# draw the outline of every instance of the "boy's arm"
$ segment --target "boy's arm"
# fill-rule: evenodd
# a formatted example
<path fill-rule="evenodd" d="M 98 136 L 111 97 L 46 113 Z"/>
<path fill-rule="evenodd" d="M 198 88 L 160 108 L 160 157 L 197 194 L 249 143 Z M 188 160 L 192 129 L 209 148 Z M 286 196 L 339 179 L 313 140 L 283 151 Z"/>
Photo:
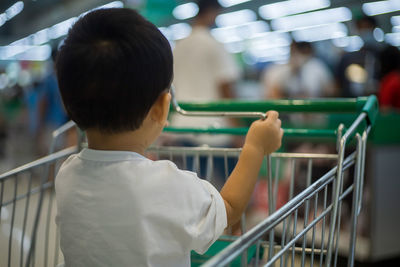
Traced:
<path fill-rule="evenodd" d="M 228 226 L 235 224 L 239 220 L 249 201 L 257 180 L 259 171 L 265 154 L 271 153 L 280 147 L 283 131 L 281 128 L 281 122 L 278 118 L 278 113 L 274 111 L 270 111 L 267 115 L 267 119 L 263 121 L 260 120 L 253 123 L 250 128 L 238 162 L 232 173 L 220 192 L 225 204 L 227 214 Z"/>

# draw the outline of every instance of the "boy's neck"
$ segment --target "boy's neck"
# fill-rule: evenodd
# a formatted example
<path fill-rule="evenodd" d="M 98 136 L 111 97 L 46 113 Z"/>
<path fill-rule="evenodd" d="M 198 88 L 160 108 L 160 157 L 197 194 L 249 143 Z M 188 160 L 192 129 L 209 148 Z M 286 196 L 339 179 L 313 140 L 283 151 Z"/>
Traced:
<path fill-rule="evenodd" d="M 128 131 L 119 133 L 115 133 L 111 134 L 101 132 L 97 130 L 89 129 L 86 133 L 88 141 L 88 148 L 98 150 L 128 151 L 135 152 L 144 155 L 145 151 L 151 142 L 142 131 Z"/>

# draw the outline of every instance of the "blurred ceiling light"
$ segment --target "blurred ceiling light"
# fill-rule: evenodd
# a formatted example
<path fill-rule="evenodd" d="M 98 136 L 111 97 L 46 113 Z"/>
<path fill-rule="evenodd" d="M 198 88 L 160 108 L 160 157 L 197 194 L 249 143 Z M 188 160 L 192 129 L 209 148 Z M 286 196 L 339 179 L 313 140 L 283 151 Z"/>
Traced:
<path fill-rule="evenodd" d="M 22 11 L 24 7 L 24 3 L 22 1 L 18 1 L 6 10 L 5 13 L 7 17 L 7 20 L 9 20 L 16 16 L 17 15 Z"/>
<path fill-rule="evenodd" d="M 160 27 L 158 28 L 160 31 L 165 37 L 166 38 L 169 40 L 172 40 L 173 37 L 170 29 L 166 27 Z"/>
<path fill-rule="evenodd" d="M 292 41 L 290 36 L 288 33 L 278 32 L 266 32 L 268 33 L 261 34 L 250 40 L 249 45 L 250 49 L 257 50 L 266 50 L 278 47 L 289 47 Z"/>
<path fill-rule="evenodd" d="M 284 47 L 276 47 L 268 49 L 249 49 L 248 53 L 246 53 L 246 57 L 254 59 L 251 61 L 262 62 L 271 62 L 282 61 L 286 61 L 289 59 L 290 55 L 290 46 L 286 46 Z"/>
<path fill-rule="evenodd" d="M 240 41 L 238 42 L 236 42 L 226 43 L 224 46 L 229 53 L 234 53 L 232 54 L 239 53 L 240 53 L 244 51 L 245 49 L 244 43 Z"/>
<path fill-rule="evenodd" d="M 171 25 L 167 28 L 170 30 L 172 38 L 172 40 L 179 40 L 185 38 L 190 35 L 192 29 L 190 25 L 187 23 L 179 23 Z"/>
<path fill-rule="evenodd" d="M 45 61 L 49 59 L 51 55 L 52 50 L 50 45 L 42 45 L 40 46 L 34 47 L 28 50 L 23 53 L 16 55 L 15 58 L 16 60 L 35 61 Z"/>
<path fill-rule="evenodd" d="M 346 77 L 352 82 L 357 83 L 364 83 L 367 81 L 368 75 L 367 71 L 361 66 L 357 64 L 351 64 L 346 68 L 345 73 Z"/>
<path fill-rule="evenodd" d="M 43 61 L 48 60 L 51 54 L 51 46 L 49 45 L 31 46 L 21 46 L 15 45 L 13 46 L 6 46 L 0 47 L 0 60 L 16 60 L 39 61 Z"/>
<path fill-rule="evenodd" d="M 44 30 L 39 31 L 32 35 L 32 44 L 35 45 L 40 45 L 45 43 L 49 41 L 50 40 L 49 35 L 49 29 L 42 29 Z"/>
<path fill-rule="evenodd" d="M 211 34 L 215 37 L 214 38 L 223 43 L 235 42 L 235 41 L 252 38 L 258 34 L 266 32 L 270 30 L 268 23 L 264 21 L 254 21 L 256 22 L 251 22 L 240 25 L 227 27 L 217 28 L 211 30 Z"/>
<path fill-rule="evenodd" d="M 224 27 L 241 25 L 242 24 L 252 22 L 257 20 L 257 16 L 255 12 L 249 9 L 245 9 L 241 10 L 229 13 L 222 14 L 217 16 L 216 19 L 216 25 L 219 27 Z"/>
<path fill-rule="evenodd" d="M 309 27 L 316 25 L 327 24 L 348 21 L 352 19 L 352 14 L 349 8 L 343 7 L 339 7 L 337 8 L 329 9 L 291 16 L 275 19 L 271 21 L 272 28 L 275 30 L 288 31 Z"/>
<path fill-rule="evenodd" d="M 384 40 L 384 33 L 382 29 L 380 28 L 375 28 L 373 32 L 373 35 L 376 41 L 381 42 L 385 41 Z"/>
<path fill-rule="evenodd" d="M 175 18 L 181 20 L 183 20 L 191 18 L 197 15 L 199 9 L 197 4 L 193 2 L 189 2 L 178 6 L 174 8 L 172 13 Z"/>
<path fill-rule="evenodd" d="M 222 5 L 220 6 L 227 7 L 228 7 L 240 4 L 246 2 L 251 1 L 249 0 L 218 0 L 218 2 Z"/>
<path fill-rule="evenodd" d="M 292 34 L 294 38 L 297 42 L 313 42 L 331 39 L 347 36 L 348 30 L 345 24 L 341 23 L 334 23 L 330 24 L 317 25 L 312 27 L 310 27 L 293 31 Z"/>
<path fill-rule="evenodd" d="M 4 24 L 6 23 L 7 19 L 7 17 L 5 13 L 1 13 L 3 14 L 0 14 L 0 27 Z"/>
<path fill-rule="evenodd" d="M 10 20 L 17 15 L 22 11 L 24 7 L 24 3 L 22 1 L 18 1 L 8 8 L 5 12 L 0 14 L 0 26 L 1 26 L 6 23 L 6 21 Z"/>
<path fill-rule="evenodd" d="M 391 22 L 393 26 L 399 26 L 400 24 L 400 16 L 392 16 L 391 18 Z"/>
<path fill-rule="evenodd" d="M 354 52 L 359 50 L 363 47 L 364 43 L 362 39 L 358 36 L 347 36 L 343 37 L 332 39 L 332 43 L 337 47 L 343 48 L 345 51 L 350 52 Z"/>
<path fill-rule="evenodd" d="M 75 22 L 76 22 L 77 18 L 78 17 L 74 17 L 69 19 L 54 25 L 52 27 L 48 28 L 48 34 L 50 39 L 56 39 L 65 35 L 68 33 L 69 27 L 70 29 Z"/>
<path fill-rule="evenodd" d="M 394 33 L 387 33 L 385 36 L 385 41 L 390 44 L 394 46 L 400 46 L 400 33 L 396 33 L 398 32 Z"/>
<path fill-rule="evenodd" d="M 330 0 L 310 0 L 306 1 L 298 0 L 290 0 L 288 1 L 284 1 L 271 4 L 264 5 L 259 8 L 259 13 L 262 18 L 270 20 L 286 16 L 305 12 L 328 7 L 330 6 Z"/>
<path fill-rule="evenodd" d="M 37 49 L 30 50 L 31 47 L 37 47 L 42 44 L 46 43 L 52 39 L 56 39 L 66 35 L 70 27 L 74 24 L 78 17 L 74 17 L 69 19 L 62 22 L 56 24 L 48 28 L 46 28 L 28 36 L 13 42 L 7 46 L 0 47 L 0 60 L 9 60 L 4 58 L 1 53 L 2 49 L 9 47 L 11 50 L 6 51 L 18 51 L 18 52 L 13 59 L 22 60 L 46 60 L 50 57 L 46 57 L 47 53 L 47 46 L 39 46 L 43 48 Z M 118 8 L 124 6 L 123 2 L 119 1 L 114 1 L 109 3 L 92 9 L 88 11 L 81 14 L 81 16 L 91 11 L 104 8 Z M 19 54 L 24 54 L 20 56 L 24 59 L 19 59 Z M 0 16 L 0 27 L 1 25 L 1 14 Z M 49 45 L 50 49 L 50 56 L 51 52 L 51 48 Z M 27 51 L 27 54 L 23 53 Z"/>
<path fill-rule="evenodd" d="M 88 13 L 92 11 L 100 9 L 115 8 L 120 8 L 124 7 L 124 3 L 121 1 L 115 1 L 111 2 L 107 4 L 100 6 L 94 8 L 82 13 L 80 16 L 83 16 Z"/>
<path fill-rule="evenodd" d="M 285 62 L 289 59 L 290 53 L 291 36 L 287 33 L 279 32 L 268 32 L 259 35 L 255 38 L 251 39 L 248 44 L 248 48 L 244 55 L 244 57 L 249 64 L 253 62 Z"/>
<path fill-rule="evenodd" d="M 373 16 L 398 11 L 400 10 L 400 1 L 398 0 L 389 0 L 385 1 L 380 1 L 365 3 L 362 5 L 362 9 L 366 15 L 371 16 Z"/>

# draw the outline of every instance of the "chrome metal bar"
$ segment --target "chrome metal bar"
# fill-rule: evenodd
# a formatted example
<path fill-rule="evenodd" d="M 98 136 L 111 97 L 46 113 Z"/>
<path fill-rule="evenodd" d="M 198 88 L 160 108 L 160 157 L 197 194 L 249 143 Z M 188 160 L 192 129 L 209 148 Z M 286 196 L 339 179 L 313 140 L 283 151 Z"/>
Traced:
<path fill-rule="evenodd" d="M 54 131 L 53 130 L 51 143 L 49 149 L 49 154 L 50 154 L 54 153 L 57 142 L 60 135 L 73 128 L 76 127 L 76 124 L 71 120 L 69 121 Z"/>
<path fill-rule="evenodd" d="M 183 169 L 186 170 L 188 169 L 187 162 L 187 156 L 185 152 L 183 152 Z"/>
<path fill-rule="evenodd" d="M 363 121 L 367 118 L 367 114 L 362 112 L 352 124 L 340 140 L 340 144 L 337 173 L 337 179 L 338 181 L 334 190 L 334 200 L 333 202 L 334 206 L 331 217 L 330 223 L 330 228 L 328 240 L 328 250 L 326 264 L 327 267 L 331 266 L 332 255 L 334 242 L 334 235 L 336 228 L 336 223 L 337 219 L 340 189 L 342 185 L 343 179 L 343 167 L 345 148 L 348 138 L 353 135 L 357 128 L 361 123 Z"/>
<path fill-rule="evenodd" d="M 16 201 L 17 192 L 18 184 L 18 176 L 15 176 L 14 183 L 14 187 L 13 202 L 11 219 L 9 236 L 8 253 L 8 265 L 9 267 L 13 265 L 11 265 L 12 253 L 12 248 L 13 230 L 15 219 Z"/>
<path fill-rule="evenodd" d="M 50 195 L 49 196 L 47 212 L 46 221 L 46 227 L 45 238 L 44 243 L 45 241 L 44 247 L 45 245 L 44 256 L 44 266 L 47 267 L 48 265 L 48 251 L 50 235 L 50 223 L 52 211 L 53 197 L 53 192 L 49 192 Z"/>
<path fill-rule="evenodd" d="M 318 223 L 321 219 L 327 215 L 333 206 L 331 205 L 323 212 L 305 228 L 297 234 L 292 239 L 288 244 L 277 253 L 265 266 L 269 266 L 274 262 L 287 250 L 292 246 L 292 262 L 294 262 L 294 253 L 296 250 L 295 246 L 295 242 L 299 240 L 300 238 L 305 236 L 308 231 Z M 303 252 L 305 251 L 302 247 L 301 251 Z M 295 214 L 297 211 L 296 209 Z"/>
<path fill-rule="evenodd" d="M 296 159 L 294 158 L 292 159 L 291 160 L 291 173 L 290 180 L 289 195 L 289 199 L 290 201 L 293 197 L 294 191 L 294 182 L 296 163 Z M 288 226 L 288 232 L 292 222 L 291 219 L 291 215 L 289 218 Z M 285 260 L 285 266 L 287 266 L 287 263 L 289 255 L 287 254 L 286 253 Z M 289 242 L 290 236 L 288 233 L 286 243 Z"/>
<path fill-rule="evenodd" d="M 271 259 L 265 266 L 269 266 L 274 262 L 291 246 L 292 246 L 292 251 L 294 256 L 294 251 L 296 251 L 295 242 L 306 235 L 307 232 L 312 228 L 323 218 L 330 212 L 333 206 L 332 204 L 325 210 L 315 219 L 305 228 L 302 231 L 295 235 L 295 236 L 285 247 L 272 258 Z M 344 198 L 351 192 L 353 188 L 349 187 L 340 197 L 340 201 Z M 301 251 L 305 251 L 302 249 L 301 247 Z M 297 210 L 297 208 L 295 212 L 296 214 Z"/>
<path fill-rule="evenodd" d="M 268 214 L 271 215 L 275 210 L 274 205 L 272 185 L 272 160 L 270 155 L 267 155 L 267 170 L 268 190 Z M 269 245 L 268 260 L 270 260 L 272 256 L 273 252 L 274 238 L 274 232 L 272 229 L 269 233 Z"/>
<path fill-rule="evenodd" d="M 310 186 L 311 182 L 312 170 L 312 159 L 309 159 L 308 161 L 307 174 L 307 178 L 306 185 L 307 187 Z M 305 203 L 304 225 L 303 227 L 305 228 L 306 227 L 308 223 L 309 209 L 309 200 L 307 199 Z M 303 240 L 303 244 L 302 248 L 303 250 L 302 255 L 302 259 L 301 266 L 304 267 L 305 261 L 305 251 L 304 251 L 306 244 L 307 239 L 307 235 L 304 235 Z"/>
<path fill-rule="evenodd" d="M 224 153 L 224 172 L 225 178 L 226 180 L 229 176 L 228 160 L 228 154 L 226 153 Z"/>
<path fill-rule="evenodd" d="M 285 218 L 283 221 L 283 228 L 282 226 L 283 231 L 281 239 L 281 247 L 284 247 L 285 246 L 286 232 L 286 223 L 288 218 Z M 284 255 L 282 255 L 280 259 L 280 267 L 283 267 L 284 259 Z M 290 216 L 289 217 L 290 219 Z"/>
<path fill-rule="evenodd" d="M 278 179 L 280 172 L 279 170 L 280 166 L 280 158 L 276 158 L 275 161 L 275 173 L 273 187 L 274 185 L 273 196 L 273 201 L 274 210 L 278 209 L 277 208 L 278 191 L 279 179 Z"/>
<path fill-rule="evenodd" d="M 314 258 L 315 240 L 315 227 L 314 225 L 312 232 L 312 250 L 310 260 L 311 260 L 310 265 L 310 267 L 313 267 L 314 262 Z M 317 216 L 318 204 L 318 194 L 316 194 L 314 200 L 314 209 L 313 220 L 315 220 Z"/>
<path fill-rule="evenodd" d="M 292 250 L 291 265 L 294 266 L 295 260 L 295 240 L 294 238 L 297 234 L 297 225 L 298 209 L 296 209 L 294 215 L 294 223 L 293 227 L 292 238 L 291 240 L 287 245 L 289 248 L 291 244 L 292 246 Z"/>
<path fill-rule="evenodd" d="M 324 217 L 322 222 L 321 239 L 321 246 L 320 263 L 320 267 L 324 266 L 323 265 L 323 257 L 324 255 L 322 251 L 324 251 L 324 244 L 325 230 L 326 218 Z M 323 210 L 325 210 L 327 206 L 328 185 L 327 185 L 324 190 L 324 199 Z M 335 182 L 334 180 L 333 183 Z"/>
<path fill-rule="evenodd" d="M 49 164 L 55 162 L 55 160 L 62 158 L 75 153 L 78 147 L 74 145 L 74 147 L 67 148 L 57 152 L 49 155 L 43 158 L 26 165 L 20 167 L 22 170 L 27 167 L 38 166 L 45 163 L 45 168 L 44 175 L 40 182 L 40 192 L 38 204 L 36 214 L 33 225 L 32 231 L 32 235 L 31 239 L 32 241 L 31 246 L 28 253 L 26 264 L 28 267 L 30 263 L 34 264 L 35 260 L 36 240 L 38 226 L 40 218 L 41 211 L 44 195 L 46 189 L 42 186 L 47 183 L 46 182 L 49 176 L 50 171 Z"/>
<path fill-rule="evenodd" d="M 194 157 L 194 172 L 195 172 L 199 174 L 201 170 L 200 163 L 200 157 L 199 153 L 196 153 Z"/>
<path fill-rule="evenodd" d="M 242 235 L 245 234 L 246 230 L 246 219 L 245 214 L 244 212 L 241 216 L 241 221 L 240 223 Z M 243 251 L 241 259 L 241 266 L 243 267 L 247 267 L 247 258 L 248 256 L 247 249 Z"/>
<path fill-rule="evenodd" d="M 360 192 L 359 205 L 357 214 L 359 215 L 361 211 L 362 207 L 363 193 L 364 182 L 365 162 L 366 153 L 367 141 L 369 133 L 371 129 L 371 126 L 369 126 L 363 133 L 362 137 L 362 141 L 363 145 L 362 148 L 363 148 L 362 152 L 362 156 L 360 178 L 361 179 L 360 186 Z"/>
<path fill-rule="evenodd" d="M 357 218 L 358 216 L 358 205 L 360 190 L 361 169 L 362 163 L 363 143 L 361 136 L 357 132 L 356 136 L 357 142 L 357 160 L 355 165 L 354 176 L 354 184 L 355 192 L 353 192 L 353 202 L 350 222 L 351 222 L 350 238 L 350 242 L 348 260 L 348 267 L 352 267 L 354 264 L 354 258 L 356 239 Z"/>
<path fill-rule="evenodd" d="M 172 97 L 171 101 L 174 108 L 177 113 L 184 116 L 201 117 L 226 117 L 247 118 L 253 118 L 266 119 L 266 114 L 261 112 L 209 112 L 191 111 L 187 111 L 183 109 L 179 106 L 178 102 L 175 96 L 175 89 L 172 85 L 171 88 L 171 93 Z"/>
<path fill-rule="evenodd" d="M 190 155 L 191 154 L 199 153 L 200 156 L 208 155 L 211 150 L 214 156 L 224 156 L 225 154 L 229 156 L 238 156 L 242 149 L 240 148 L 227 148 L 205 147 L 187 147 L 167 146 L 169 147 L 152 146 L 146 151 L 150 152 L 167 153 L 173 152 L 171 153 L 176 153 L 180 155 L 184 152 Z M 321 159 L 338 160 L 338 154 L 332 154 L 310 153 L 282 153 L 274 153 L 270 154 L 273 158 L 307 159 L 311 158 L 314 159 Z"/>
<path fill-rule="evenodd" d="M 1 180 L 0 178 L 0 186 L 1 184 L 0 193 L 0 217 L 1 219 L 2 207 L 4 206 L 3 202 L 4 188 L 4 180 Z"/>
<path fill-rule="evenodd" d="M 24 240 L 25 236 L 26 228 L 28 213 L 30 205 L 30 197 L 32 185 L 32 173 L 29 173 L 29 178 L 27 191 L 26 198 L 24 215 L 22 231 L 21 240 L 20 260 L 20 267 L 24 266 L 23 265 L 23 261 L 24 257 L 23 258 L 24 252 Z"/>
<path fill-rule="evenodd" d="M 52 162 L 77 152 L 77 148 L 78 147 L 74 146 L 59 151 L 29 163 L 11 170 L 7 172 L 0 175 L 0 180 L 4 180 L 14 175 L 39 166 L 48 163 Z"/>
<path fill-rule="evenodd" d="M 247 245 L 252 244 L 264 234 L 269 231 L 283 220 L 289 214 L 296 211 L 297 208 L 309 197 L 314 195 L 324 188 L 329 183 L 335 180 L 334 177 L 338 167 L 334 167 L 323 176 L 307 188 L 294 197 L 283 206 L 260 223 L 248 231 L 246 234 L 239 238 L 205 264 L 204 266 L 220 266 L 227 263 L 240 254 Z M 344 169 L 348 168 L 352 165 L 354 158 L 354 152 L 344 160 Z"/>
<path fill-rule="evenodd" d="M 261 242 L 259 239 L 257 242 L 256 253 L 255 266 L 257 267 L 259 266 L 260 256 L 260 250 Z"/>
<path fill-rule="evenodd" d="M 211 153 L 209 153 L 209 155 L 207 157 L 206 175 L 206 180 L 210 182 L 211 182 L 211 178 L 214 176 L 212 176 L 213 172 L 213 158 Z"/>

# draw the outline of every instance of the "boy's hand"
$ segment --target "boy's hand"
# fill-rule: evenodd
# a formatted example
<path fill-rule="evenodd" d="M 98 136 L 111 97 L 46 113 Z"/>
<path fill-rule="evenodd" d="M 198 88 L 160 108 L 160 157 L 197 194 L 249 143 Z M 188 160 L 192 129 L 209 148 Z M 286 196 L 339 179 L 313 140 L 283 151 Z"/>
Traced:
<path fill-rule="evenodd" d="M 272 153 L 280 147 L 283 134 L 283 131 L 281 127 L 281 120 L 277 117 L 279 116 L 278 112 L 274 111 L 268 111 L 266 120 L 258 120 L 252 123 L 248 132 L 244 146 L 244 147 L 248 146 L 261 152 L 263 155 Z"/>

